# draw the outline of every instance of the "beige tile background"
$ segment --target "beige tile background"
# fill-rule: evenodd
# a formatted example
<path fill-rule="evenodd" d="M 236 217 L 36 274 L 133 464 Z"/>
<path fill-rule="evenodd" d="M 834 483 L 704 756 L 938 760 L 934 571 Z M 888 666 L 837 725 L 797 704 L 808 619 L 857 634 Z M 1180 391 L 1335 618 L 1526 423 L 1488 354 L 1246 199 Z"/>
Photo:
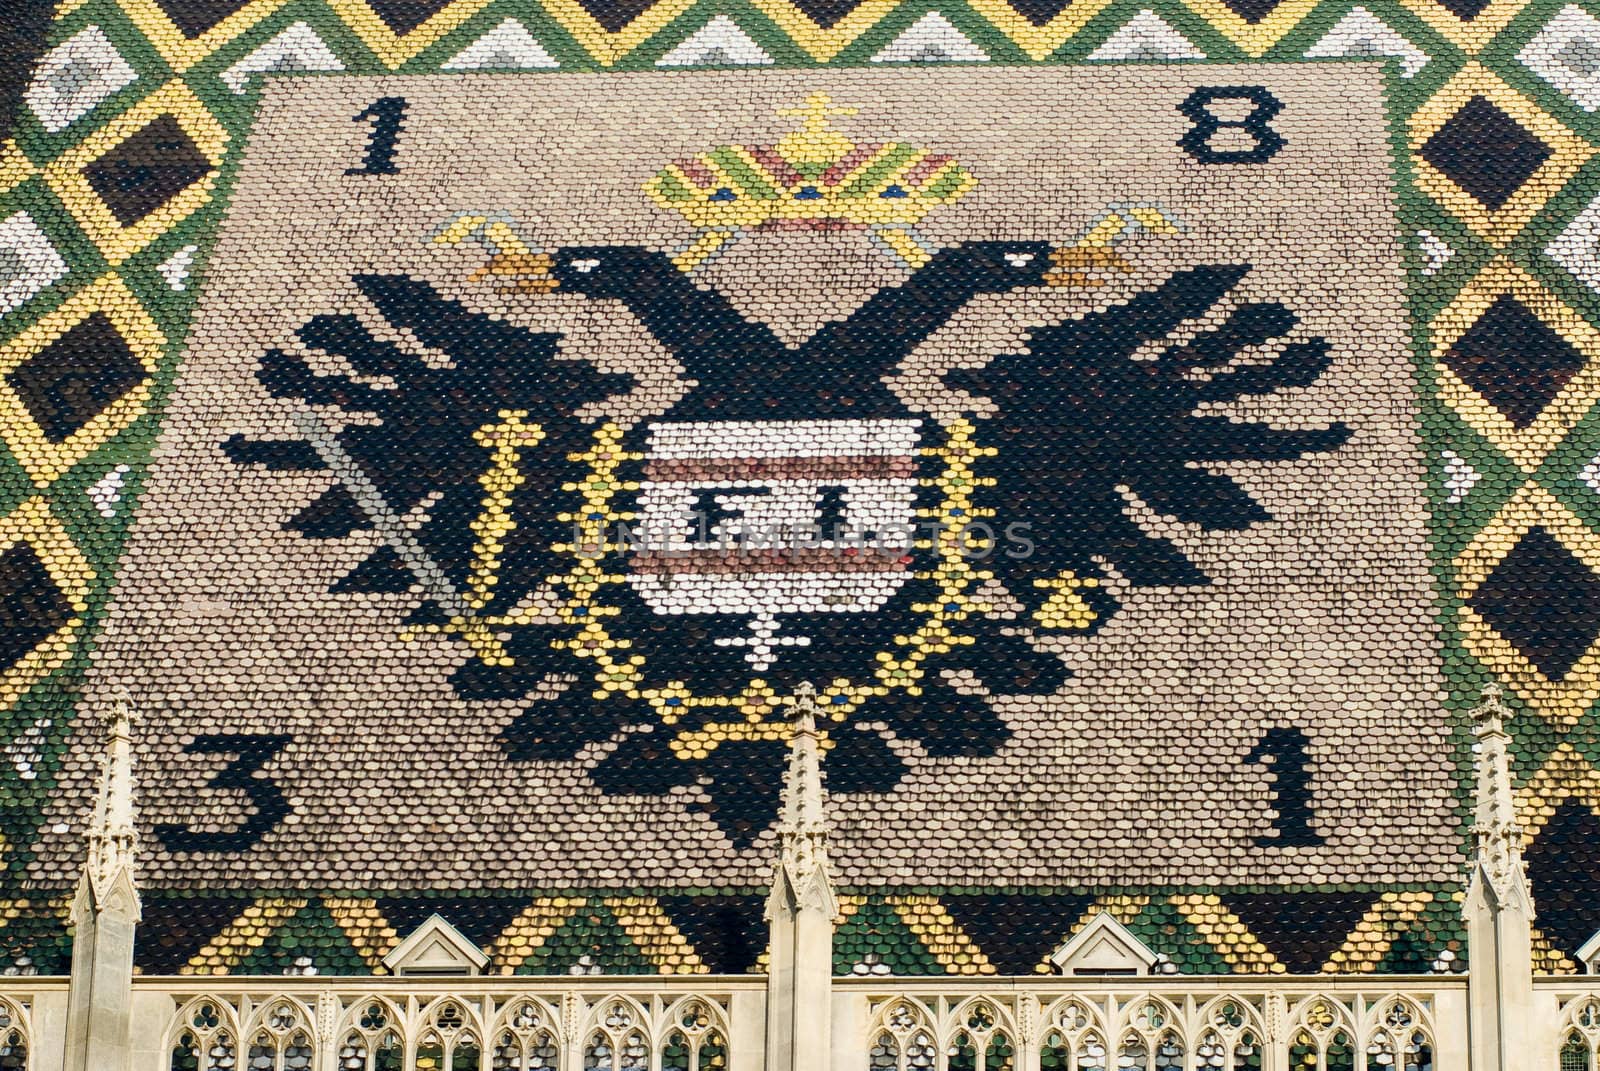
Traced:
<path fill-rule="evenodd" d="M 292 436 L 292 403 L 270 398 L 253 377 L 256 359 L 315 313 L 345 309 L 368 315 L 348 279 L 358 271 L 407 272 L 484 311 L 565 335 L 564 352 L 641 376 L 636 391 L 596 408 L 625 421 L 663 412 L 682 388 L 676 363 L 618 306 L 559 294 L 507 298 L 468 278 L 482 254 L 427 246 L 427 234 L 459 210 L 504 208 L 541 244 L 684 241 L 688 225 L 651 204 L 638 187 L 666 161 L 729 143 L 770 144 L 795 124 L 774 114 L 820 88 L 861 111 L 835 123 L 860 141 L 905 140 L 954 154 L 980 181 L 960 204 L 934 212 L 919 231 L 937 243 L 1001 237 L 1071 240 L 1109 204 L 1159 202 L 1183 220 L 1183 236 L 1130 242 L 1138 274 L 1096 295 L 1039 290 L 980 300 L 912 355 L 897 386 L 907 403 L 937 419 L 960 409 L 931 374 L 1020 345 L 1026 329 L 1126 297 L 1194 263 L 1253 263 L 1238 298 L 1283 301 L 1332 344 L 1336 362 L 1315 387 L 1221 410 L 1286 427 L 1348 422 L 1355 434 L 1342 450 L 1296 462 L 1227 467 L 1276 518 L 1242 533 L 1204 533 L 1150 517 L 1216 580 L 1211 587 L 1124 592 L 1124 609 L 1096 636 L 1062 649 L 1076 677 L 1054 698 L 999 697 L 1014 736 L 992 759 L 930 759 L 902 741 L 912 772 L 894 793 L 832 798 L 840 876 L 849 885 L 1269 884 L 1453 879 L 1457 842 L 1409 352 L 1379 65 L 1353 64 L 1156 67 L 273 79 L 247 150 L 86 693 L 90 704 L 127 685 L 144 715 L 139 734 L 144 818 L 225 829 L 240 823 L 243 794 L 202 789 L 224 760 L 180 753 L 195 732 L 292 732 L 297 740 L 269 767 L 294 813 L 247 854 L 151 857 L 143 870 L 154 885 L 228 887 L 746 886 L 766 881 L 770 840 L 739 853 L 683 797 L 601 796 L 585 775 L 602 748 L 569 763 L 508 763 L 496 738 L 520 704 L 464 704 L 446 683 L 464 650 L 444 642 L 401 644 L 397 627 L 415 596 L 331 596 L 326 588 L 375 546 L 372 535 L 314 543 L 280 528 L 330 477 L 234 467 L 218 448 L 230 435 Z M 746 311 L 796 340 L 901 277 L 858 233 L 804 236 L 789 232 L 747 239 L 703 275 Z M 1266 165 L 1201 166 L 1176 147 L 1189 123 L 1175 107 L 1197 85 L 1265 84 L 1285 105 L 1273 124 L 1288 144 Z M 1267 771 L 1241 761 L 1267 726 L 1298 725 L 1311 736 L 1319 848 L 1260 848 L 1271 819 Z M 395 177 L 348 177 L 369 129 L 350 118 L 378 96 L 409 100 Z M 93 745 L 81 739 L 52 821 L 76 825 L 86 808 Z M 75 838 L 49 837 L 33 874 L 48 881 L 66 875 Z"/>

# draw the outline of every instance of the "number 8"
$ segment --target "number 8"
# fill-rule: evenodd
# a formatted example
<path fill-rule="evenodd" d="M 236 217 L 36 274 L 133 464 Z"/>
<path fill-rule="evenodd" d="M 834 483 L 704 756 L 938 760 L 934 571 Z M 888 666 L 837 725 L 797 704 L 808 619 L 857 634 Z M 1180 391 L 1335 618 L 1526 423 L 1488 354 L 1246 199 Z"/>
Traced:
<path fill-rule="evenodd" d="M 1285 139 L 1267 124 L 1284 106 L 1264 86 L 1231 86 L 1227 87 L 1201 87 L 1194 90 L 1177 108 L 1195 124 L 1177 143 L 1200 163 L 1257 163 L 1267 161 L 1283 147 Z M 1253 149 L 1220 151 L 1210 147 L 1211 138 L 1223 128 L 1238 129 L 1250 135 L 1255 143 Z M 1222 120 L 1211 112 L 1210 106 L 1220 100 L 1245 100 L 1255 105 L 1248 115 L 1238 120 Z"/>

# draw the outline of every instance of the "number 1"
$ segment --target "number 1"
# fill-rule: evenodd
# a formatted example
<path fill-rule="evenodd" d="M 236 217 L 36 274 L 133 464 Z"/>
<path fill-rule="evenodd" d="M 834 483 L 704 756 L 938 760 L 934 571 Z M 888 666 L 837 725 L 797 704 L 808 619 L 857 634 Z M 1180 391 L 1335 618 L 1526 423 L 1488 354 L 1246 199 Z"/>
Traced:
<path fill-rule="evenodd" d="M 370 122 L 372 126 L 363 165 L 347 169 L 345 175 L 395 174 L 399 171 L 394 162 L 397 140 L 408 104 L 404 97 L 382 97 L 352 118 L 355 123 Z"/>

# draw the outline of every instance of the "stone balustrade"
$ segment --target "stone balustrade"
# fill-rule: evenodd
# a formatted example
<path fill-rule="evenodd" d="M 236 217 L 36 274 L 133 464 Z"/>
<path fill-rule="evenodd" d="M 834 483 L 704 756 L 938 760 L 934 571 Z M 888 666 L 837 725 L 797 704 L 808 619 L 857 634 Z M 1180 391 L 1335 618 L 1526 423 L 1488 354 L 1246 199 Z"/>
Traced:
<path fill-rule="evenodd" d="M 1468 981 L 1465 975 L 1436 976 L 1116 977 L 974 979 L 847 977 L 832 982 L 832 1069 L 841 1071 L 1464 1071 L 1468 1066 Z M 133 982 L 131 1071 L 759 1071 L 764 1065 L 765 977 L 583 977 L 140 977 Z M 1551 1071 L 1596 1071 L 1600 1057 L 1600 980 L 1565 977 L 1536 981 L 1533 1022 L 1518 1024 L 1534 1067 Z M 57 1071 L 64 1065 L 67 980 L 41 977 L 0 980 L 0 1070 Z"/>

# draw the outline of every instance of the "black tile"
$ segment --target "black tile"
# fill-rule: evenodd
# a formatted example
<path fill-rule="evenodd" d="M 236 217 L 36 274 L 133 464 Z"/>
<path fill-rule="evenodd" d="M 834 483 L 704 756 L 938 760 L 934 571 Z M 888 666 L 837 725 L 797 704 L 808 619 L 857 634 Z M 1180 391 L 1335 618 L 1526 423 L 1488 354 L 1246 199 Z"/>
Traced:
<path fill-rule="evenodd" d="M 609 32 L 615 33 L 621 30 L 654 4 L 657 0 L 578 0 L 581 6 Z M 847 5 L 840 0 L 820 0 L 824 6 L 843 6 L 847 12 L 860 0 L 850 0 Z M 807 11 L 807 2 L 800 2 L 796 5 Z"/>
<path fill-rule="evenodd" d="M 215 937 L 234 921 L 251 901 L 243 898 L 223 897 L 208 899 L 146 893 L 141 906 L 142 916 L 136 931 L 135 964 L 144 974 L 175 975 Z"/>
<path fill-rule="evenodd" d="M 1460 378 L 1498 409 L 1518 428 L 1528 427 L 1585 363 L 1585 356 L 1511 295 L 1501 295 L 1446 353 L 1443 360 Z"/>
<path fill-rule="evenodd" d="M 86 167 L 83 172 L 91 186 L 123 226 L 129 226 L 146 217 L 210 172 L 213 166 L 172 115 L 162 115 Z"/>
<path fill-rule="evenodd" d="M 1066 7 L 1071 0 L 1007 0 L 1011 7 L 1031 24 L 1035 26 L 1042 26 L 1048 23 Z"/>
<path fill-rule="evenodd" d="M 1380 894 L 1372 891 L 1353 892 L 1305 893 L 1274 891 L 1265 893 L 1221 895 L 1222 906 L 1237 916 L 1247 929 L 1292 973 L 1318 973 L 1333 953 L 1339 949 Z"/>
<path fill-rule="evenodd" d="M 158 0 L 166 14 L 185 36 L 192 39 L 200 36 L 246 5 L 250 0 Z"/>
<path fill-rule="evenodd" d="M 1525 850 L 1528 878 L 1536 909 L 1535 925 L 1569 958 L 1600 928 L 1600 818 L 1580 801 L 1569 798 L 1558 805 L 1554 814 Z"/>
<path fill-rule="evenodd" d="M 0 21 L 0 143 L 11 135 L 17 110 L 22 107 L 22 97 L 31 80 L 36 61 L 43 52 L 54 8 L 53 0 L 13 0 L 4 5 Z"/>
<path fill-rule="evenodd" d="M 1534 527 L 1525 535 L 1468 600 L 1469 605 L 1494 629 L 1549 678 L 1561 681 L 1600 635 L 1600 578 L 1542 527 Z"/>
<path fill-rule="evenodd" d="M 1490 0 L 1437 0 L 1440 5 L 1461 19 L 1468 21 L 1475 19 L 1482 11 L 1488 7 Z"/>
<path fill-rule="evenodd" d="M 376 901 L 377 909 L 402 940 L 436 912 L 481 949 L 486 950 L 531 902 L 527 896 L 495 896 L 447 898 L 419 897 L 382 898 Z"/>
<path fill-rule="evenodd" d="M 450 4 L 453 0 L 366 0 L 373 10 L 396 35 L 408 34 Z"/>
<path fill-rule="evenodd" d="M 732 896 L 669 896 L 660 897 L 660 905 L 676 928 L 680 931 L 709 970 L 716 974 L 738 974 L 752 971 L 767 942 L 767 925 L 763 916 L 765 897 L 758 895 Z"/>
<path fill-rule="evenodd" d="M 0 554 L 0 670 L 9 669 L 33 650 L 35 646 L 66 623 L 72 617 L 72 607 L 30 545 L 20 542 Z"/>
<path fill-rule="evenodd" d="M 64 441 L 145 379 L 146 371 L 116 327 L 101 313 L 95 312 L 11 372 L 6 378 L 47 439 L 53 442 Z"/>
<path fill-rule="evenodd" d="M 1282 0 L 1223 0 L 1224 4 L 1248 23 L 1254 24 L 1260 21 L 1273 11 Z"/>
<path fill-rule="evenodd" d="M 1489 209 L 1498 210 L 1552 154 L 1552 149 L 1486 98 L 1475 95 L 1428 139 L 1418 154 Z"/>
<path fill-rule="evenodd" d="M 1054 894 L 1027 896 L 979 893 L 940 896 L 940 903 L 1001 975 L 1027 975 L 1035 973 L 1037 966 L 1065 941 L 1072 928 L 1095 900 L 1092 894 Z"/>

